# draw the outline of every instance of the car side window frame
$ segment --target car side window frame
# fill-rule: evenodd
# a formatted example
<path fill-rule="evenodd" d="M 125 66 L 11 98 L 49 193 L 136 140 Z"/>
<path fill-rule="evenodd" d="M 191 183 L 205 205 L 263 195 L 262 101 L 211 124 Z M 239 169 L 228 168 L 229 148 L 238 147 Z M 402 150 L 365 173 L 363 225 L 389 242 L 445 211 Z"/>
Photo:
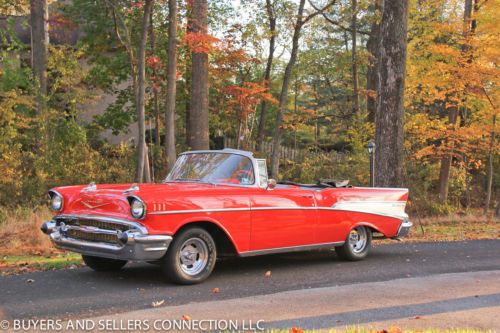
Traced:
<path fill-rule="evenodd" d="M 257 176 L 259 184 L 259 187 L 263 188 L 267 188 L 268 179 L 267 166 L 266 159 L 256 159 L 257 169 Z"/>

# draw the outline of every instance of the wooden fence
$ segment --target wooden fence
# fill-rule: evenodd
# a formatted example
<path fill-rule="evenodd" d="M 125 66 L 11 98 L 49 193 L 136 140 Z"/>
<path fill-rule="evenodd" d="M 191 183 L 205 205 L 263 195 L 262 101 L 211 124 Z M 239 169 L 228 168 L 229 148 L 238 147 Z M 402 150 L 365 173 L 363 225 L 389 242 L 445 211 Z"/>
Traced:
<path fill-rule="evenodd" d="M 296 147 L 298 148 L 282 145 L 280 151 L 280 160 L 288 160 L 301 163 L 306 155 L 312 158 L 322 156 L 326 157 L 333 163 L 338 163 L 345 162 L 347 159 L 349 154 L 335 151 L 326 152 L 321 150 L 315 150 L 313 146 L 309 147 Z M 273 151 L 272 142 L 264 141 L 262 147 L 262 153 L 270 160 Z M 230 148 L 237 149 L 237 140 L 234 138 L 225 137 L 224 142 L 225 148 Z M 253 139 L 252 141 L 245 143 L 245 150 L 256 151 L 256 143 Z"/>

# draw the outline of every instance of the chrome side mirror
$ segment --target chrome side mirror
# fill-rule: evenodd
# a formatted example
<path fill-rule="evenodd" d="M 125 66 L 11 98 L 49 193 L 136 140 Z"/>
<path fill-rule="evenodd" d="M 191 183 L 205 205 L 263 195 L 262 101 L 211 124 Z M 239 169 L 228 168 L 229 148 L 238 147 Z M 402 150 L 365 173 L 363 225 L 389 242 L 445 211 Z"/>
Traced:
<path fill-rule="evenodd" d="M 267 184 L 267 189 L 274 189 L 276 187 L 277 183 L 278 182 L 274 179 L 268 179 Z"/>

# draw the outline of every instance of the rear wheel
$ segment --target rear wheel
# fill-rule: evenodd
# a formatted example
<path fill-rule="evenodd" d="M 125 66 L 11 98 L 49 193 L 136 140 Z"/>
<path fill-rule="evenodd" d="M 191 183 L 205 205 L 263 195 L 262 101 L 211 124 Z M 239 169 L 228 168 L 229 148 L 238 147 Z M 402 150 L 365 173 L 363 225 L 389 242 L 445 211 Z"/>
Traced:
<path fill-rule="evenodd" d="M 199 228 L 188 228 L 176 235 L 162 261 L 162 268 L 164 273 L 168 279 L 175 283 L 182 284 L 194 284 L 202 282 L 210 276 L 215 266 L 217 254 L 216 245 L 211 235 L 205 229 Z"/>
<path fill-rule="evenodd" d="M 128 261 L 122 260 L 111 259 L 86 255 L 82 255 L 82 259 L 87 266 L 96 271 L 116 271 L 121 269 Z"/>
<path fill-rule="evenodd" d="M 349 233 L 345 242 L 342 246 L 334 247 L 337 253 L 342 259 L 351 261 L 355 261 L 364 259 L 368 254 L 371 247 L 372 233 L 370 229 L 363 226 L 359 226 L 352 229 Z"/>

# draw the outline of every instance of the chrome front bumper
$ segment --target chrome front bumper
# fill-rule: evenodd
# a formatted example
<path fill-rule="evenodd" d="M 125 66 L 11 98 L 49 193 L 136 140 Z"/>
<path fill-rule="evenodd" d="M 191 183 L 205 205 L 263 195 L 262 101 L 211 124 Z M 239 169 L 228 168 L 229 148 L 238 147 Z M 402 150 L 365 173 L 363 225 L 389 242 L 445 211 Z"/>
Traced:
<path fill-rule="evenodd" d="M 396 237 L 399 238 L 407 236 L 411 227 L 414 225 L 412 224 L 414 223 L 410 222 L 406 217 L 401 224 L 398 230 L 398 232 Z"/>
<path fill-rule="evenodd" d="M 172 239 L 172 236 L 166 235 L 149 235 L 146 229 L 140 224 L 124 220 L 106 217 L 83 215 L 65 215 L 63 216 L 58 216 L 53 220 L 46 222 L 41 226 L 41 230 L 49 236 L 52 242 L 57 248 L 71 251 L 87 255 L 114 259 L 138 261 L 150 261 L 157 260 L 164 256 Z M 106 228 L 85 225 L 85 221 L 99 222 L 101 226 L 107 223 L 123 226 L 125 230 L 113 230 Z M 69 225 L 63 222 L 73 219 L 78 220 L 81 225 Z M 81 235 L 83 239 L 71 236 L 75 234 Z M 114 242 L 100 241 L 100 240 L 114 239 Z"/>

